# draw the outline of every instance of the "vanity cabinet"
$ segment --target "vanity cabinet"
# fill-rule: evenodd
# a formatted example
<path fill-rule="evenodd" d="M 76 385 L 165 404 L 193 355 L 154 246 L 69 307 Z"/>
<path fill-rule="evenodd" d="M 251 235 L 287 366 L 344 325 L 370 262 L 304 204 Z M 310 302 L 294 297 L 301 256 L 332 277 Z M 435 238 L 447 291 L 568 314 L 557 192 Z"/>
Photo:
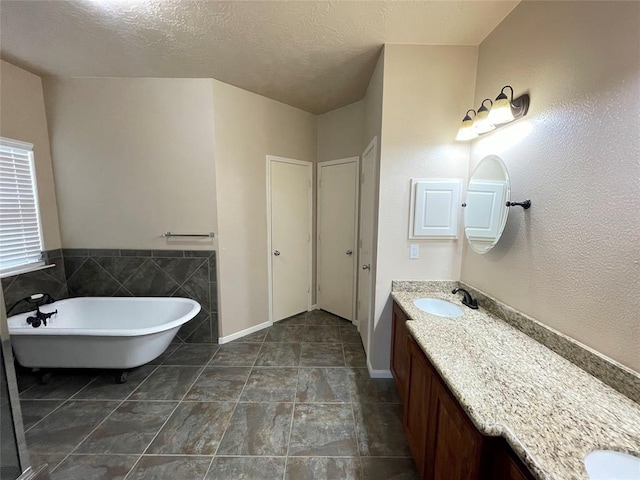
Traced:
<path fill-rule="evenodd" d="M 533 476 L 511 449 L 504 439 L 498 438 L 492 448 L 491 469 L 491 474 L 490 478 L 494 478 L 504 480 L 534 480 Z"/>
<path fill-rule="evenodd" d="M 439 380 L 436 373 L 432 371 L 432 386 L 429 404 L 429 423 L 427 431 L 427 459 L 424 471 L 424 478 L 439 480 L 471 480 L 485 477 L 481 475 L 483 454 L 483 450 L 486 446 L 482 435 L 477 431 L 448 390 Z"/>
<path fill-rule="evenodd" d="M 437 480 L 469 480 L 485 478 L 481 474 L 484 438 L 475 428 L 447 388 L 441 381 L 438 375 L 416 342 L 407 333 L 408 351 L 408 372 L 405 390 L 403 420 L 405 434 L 421 478 Z"/>
<path fill-rule="evenodd" d="M 396 384 L 397 389 L 401 398 L 404 399 L 405 390 L 408 371 L 408 346 L 409 334 L 406 325 L 407 317 L 398 305 L 394 302 L 393 306 L 392 323 L 391 367 L 392 374 Z"/>
<path fill-rule="evenodd" d="M 421 478 L 429 480 L 533 480 L 532 475 L 513 452 L 504 439 L 482 435 L 475 427 L 417 343 L 409 333 L 406 327 L 407 316 L 394 302 L 393 317 L 392 372 L 403 397 L 403 425 L 406 437 Z M 398 371 L 403 376 L 397 377 Z"/>
<path fill-rule="evenodd" d="M 426 465 L 427 442 L 428 426 L 430 425 L 428 404 L 427 399 L 431 398 L 433 376 L 429 364 L 417 345 L 410 337 L 407 332 L 405 339 L 408 345 L 407 358 L 407 369 L 406 386 L 403 405 L 403 422 L 404 432 L 419 472 L 424 472 Z"/>

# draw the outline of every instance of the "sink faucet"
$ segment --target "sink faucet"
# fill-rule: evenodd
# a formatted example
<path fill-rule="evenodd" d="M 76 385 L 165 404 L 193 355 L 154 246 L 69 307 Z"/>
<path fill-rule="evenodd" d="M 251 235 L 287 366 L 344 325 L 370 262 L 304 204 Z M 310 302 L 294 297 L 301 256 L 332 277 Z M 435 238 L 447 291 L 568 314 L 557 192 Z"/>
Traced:
<path fill-rule="evenodd" d="M 452 293 L 455 294 L 462 291 L 463 295 L 462 304 L 472 309 L 478 309 L 478 307 L 477 300 L 473 298 L 467 290 L 458 287 L 452 290 Z"/>

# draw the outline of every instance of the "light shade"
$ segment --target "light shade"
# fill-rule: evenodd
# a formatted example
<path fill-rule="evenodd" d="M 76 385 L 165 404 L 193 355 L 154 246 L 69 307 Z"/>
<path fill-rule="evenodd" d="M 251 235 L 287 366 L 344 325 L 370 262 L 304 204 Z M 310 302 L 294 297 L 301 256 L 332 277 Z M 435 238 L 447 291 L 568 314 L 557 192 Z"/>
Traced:
<path fill-rule="evenodd" d="M 487 133 L 495 129 L 495 125 L 491 122 L 489 109 L 484 105 L 486 101 L 492 103 L 490 99 L 484 99 L 480 107 L 474 120 L 474 127 L 478 135 L 482 134 Z"/>
<path fill-rule="evenodd" d="M 474 122 L 472 118 L 468 113 L 473 112 L 476 117 L 476 111 L 470 108 L 467 112 L 461 124 L 457 135 L 455 139 L 459 141 L 467 141 L 477 137 L 478 135 L 474 126 Z"/>
<path fill-rule="evenodd" d="M 514 116 L 511 107 L 511 101 L 507 98 L 505 94 L 501 92 L 494 102 L 489 115 L 489 120 L 495 125 L 499 125 L 510 122 L 514 120 Z"/>
<path fill-rule="evenodd" d="M 530 97 L 526 93 L 514 99 L 513 88 L 508 85 L 503 87 L 500 93 L 494 102 L 489 115 L 490 122 L 497 126 L 511 122 L 526 115 L 528 111 L 530 101 Z M 510 100 L 504 92 L 507 88 L 511 91 Z"/>

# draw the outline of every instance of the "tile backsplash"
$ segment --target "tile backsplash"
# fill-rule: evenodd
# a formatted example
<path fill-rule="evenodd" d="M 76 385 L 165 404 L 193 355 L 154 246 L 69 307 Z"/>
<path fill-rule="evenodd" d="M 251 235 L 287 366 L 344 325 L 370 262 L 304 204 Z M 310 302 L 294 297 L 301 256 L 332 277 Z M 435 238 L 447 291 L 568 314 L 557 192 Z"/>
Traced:
<path fill-rule="evenodd" d="M 47 292 L 57 299 L 82 296 L 175 296 L 191 298 L 199 302 L 202 309 L 196 318 L 184 325 L 178 333 L 177 339 L 187 343 L 218 343 L 218 333 L 216 251 L 150 250 L 87 249 L 64 249 L 46 253 L 48 261 L 57 265 L 54 267 L 3 279 L 2 283 L 7 307 L 22 298 L 36 292 Z M 27 308 L 17 309 L 12 313 L 29 310 Z"/>

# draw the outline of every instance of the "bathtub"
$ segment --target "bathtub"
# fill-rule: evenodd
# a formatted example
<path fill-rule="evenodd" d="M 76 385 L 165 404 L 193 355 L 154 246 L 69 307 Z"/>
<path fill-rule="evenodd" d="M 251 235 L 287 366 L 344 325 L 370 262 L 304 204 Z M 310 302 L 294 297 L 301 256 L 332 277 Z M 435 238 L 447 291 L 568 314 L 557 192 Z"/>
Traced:
<path fill-rule="evenodd" d="M 40 307 L 42 313 L 59 312 L 48 320 L 47 325 L 35 328 L 25 322 L 32 312 L 15 315 L 7 320 L 14 354 L 21 366 L 33 368 L 92 368 L 125 370 L 148 363 L 161 355 L 173 339 L 181 326 L 196 316 L 201 308 L 196 301 L 184 298 L 122 297 L 82 297 L 62 300 Z"/>

